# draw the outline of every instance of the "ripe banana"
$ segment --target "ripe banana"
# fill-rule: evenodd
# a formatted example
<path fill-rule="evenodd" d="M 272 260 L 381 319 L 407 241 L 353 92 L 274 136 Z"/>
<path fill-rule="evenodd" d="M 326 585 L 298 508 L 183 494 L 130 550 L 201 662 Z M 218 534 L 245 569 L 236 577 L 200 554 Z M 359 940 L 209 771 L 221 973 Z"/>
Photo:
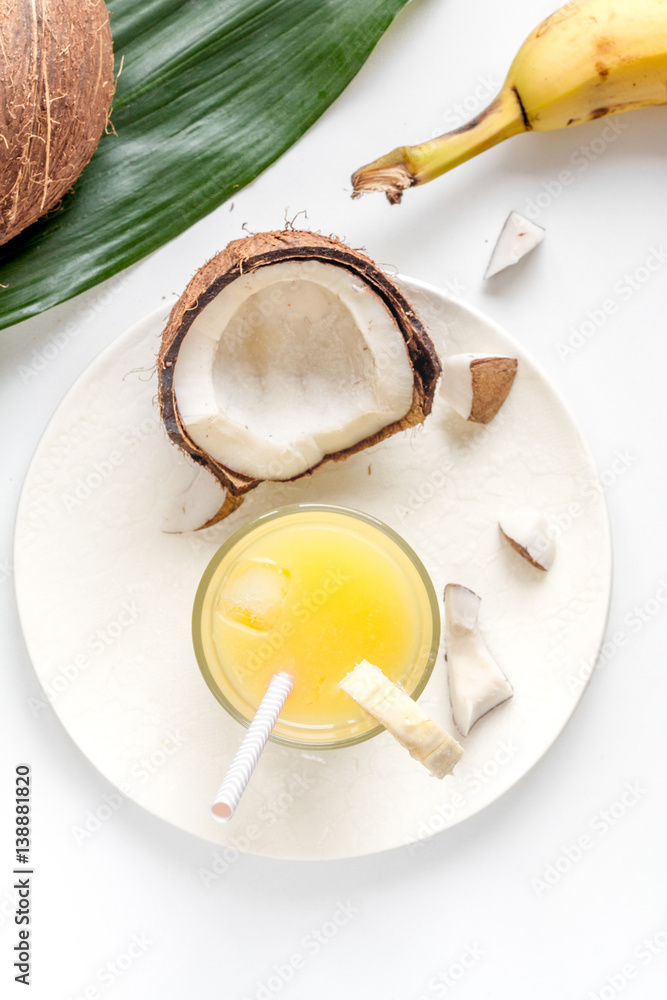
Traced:
<path fill-rule="evenodd" d="M 580 0 L 566 4 L 541 23 L 524 42 L 512 64 L 499 96 L 477 118 L 456 130 L 417 146 L 400 147 L 355 172 L 352 178 L 354 197 L 366 191 L 384 191 L 390 203 L 399 203 L 404 189 L 429 181 L 505 139 L 520 132 L 560 129 L 637 108 L 667 103 L 667 0 Z"/>
<path fill-rule="evenodd" d="M 400 687 L 388 679 L 378 667 L 363 660 L 339 682 L 341 688 L 392 735 L 411 755 L 440 779 L 450 773 L 463 754 L 461 745 L 437 723 Z"/>

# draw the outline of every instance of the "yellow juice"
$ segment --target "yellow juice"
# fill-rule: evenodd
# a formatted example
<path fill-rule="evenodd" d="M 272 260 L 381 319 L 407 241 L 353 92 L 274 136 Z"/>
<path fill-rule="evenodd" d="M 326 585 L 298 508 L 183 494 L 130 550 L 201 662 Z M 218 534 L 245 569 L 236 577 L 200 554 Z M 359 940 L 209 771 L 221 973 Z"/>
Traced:
<path fill-rule="evenodd" d="M 437 650 L 439 631 L 437 603 L 426 572 L 408 546 L 381 523 L 358 513 L 323 505 L 303 505 L 270 514 L 233 536 L 209 566 L 198 592 L 193 619 L 195 647 L 204 675 L 215 694 L 237 718 L 250 721 L 274 674 L 281 671 L 291 674 L 295 684 L 273 735 L 283 741 L 323 746 L 355 741 L 377 731 L 377 725 L 338 686 L 339 680 L 364 658 L 374 663 L 413 694 L 424 685 Z"/>

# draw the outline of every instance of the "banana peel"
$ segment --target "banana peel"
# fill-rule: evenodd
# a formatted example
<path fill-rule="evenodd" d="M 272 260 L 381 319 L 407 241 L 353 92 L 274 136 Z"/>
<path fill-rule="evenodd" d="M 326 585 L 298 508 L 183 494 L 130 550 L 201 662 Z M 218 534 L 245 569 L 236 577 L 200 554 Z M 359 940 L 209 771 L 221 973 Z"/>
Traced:
<path fill-rule="evenodd" d="M 352 176 L 353 198 L 369 191 L 383 191 L 391 204 L 399 203 L 405 189 L 427 182 L 513 135 L 525 132 L 561 129 L 639 108 L 667 104 L 667 4 L 661 0 L 584 0 L 568 3 L 542 22 L 527 38 L 514 59 L 499 95 L 483 112 L 462 127 L 419 145 L 400 147 L 357 170 Z"/>

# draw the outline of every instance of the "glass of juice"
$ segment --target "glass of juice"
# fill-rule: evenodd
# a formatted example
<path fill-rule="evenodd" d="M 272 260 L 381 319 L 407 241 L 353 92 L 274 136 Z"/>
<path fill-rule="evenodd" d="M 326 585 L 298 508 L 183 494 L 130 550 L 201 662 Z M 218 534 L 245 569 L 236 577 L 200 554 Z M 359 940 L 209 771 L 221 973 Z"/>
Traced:
<path fill-rule="evenodd" d="M 200 669 L 212 693 L 234 718 L 248 726 L 275 672 L 290 673 L 295 683 L 271 737 L 277 743 L 313 749 L 333 748 L 358 743 L 380 732 L 382 728 L 339 688 L 338 683 L 363 658 L 375 664 L 416 699 L 424 689 L 436 661 L 440 634 L 438 601 L 426 569 L 406 542 L 389 527 L 366 513 L 326 504 L 300 504 L 273 510 L 237 530 L 214 555 L 199 584 L 193 610 L 193 643 Z"/>

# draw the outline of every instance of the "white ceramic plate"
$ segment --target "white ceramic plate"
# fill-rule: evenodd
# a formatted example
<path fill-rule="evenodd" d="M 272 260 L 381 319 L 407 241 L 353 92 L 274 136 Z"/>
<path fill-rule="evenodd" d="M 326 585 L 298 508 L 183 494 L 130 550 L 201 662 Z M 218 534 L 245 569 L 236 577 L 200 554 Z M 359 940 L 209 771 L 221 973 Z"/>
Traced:
<path fill-rule="evenodd" d="M 122 335 L 81 376 L 57 410 L 37 450 L 25 484 L 17 521 L 15 563 L 20 615 L 34 668 L 58 717 L 92 763 L 124 793 L 165 820 L 214 843 L 269 857 L 307 859 L 352 857 L 412 843 L 465 819 L 498 798 L 541 757 L 565 725 L 583 691 L 571 678 L 592 669 L 603 638 L 610 593 L 611 563 L 607 514 L 592 459 L 560 398 L 519 346 L 487 318 L 432 287 L 404 279 L 441 355 L 475 350 L 519 357 L 518 377 L 500 413 L 488 427 L 466 423 L 439 401 L 423 427 L 394 437 L 340 464 L 328 463 L 311 478 L 287 484 L 263 484 L 223 523 L 202 533 L 174 536 L 161 532 L 161 518 L 170 496 L 183 487 L 184 465 L 163 434 L 156 407 L 155 356 L 168 308 L 164 307 Z M 232 822 L 221 827 L 209 816 L 209 804 L 244 731 L 212 698 L 199 673 L 190 642 L 191 605 L 198 580 L 215 549 L 237 526 L 274 507 L 302 501 L 342 504 L 368 511 L 398 530 L 421 556 L 439 593 L 447 582 L 461 582 L 482 595 L 482 625 L 488 644 L 514 686 L 514 698 L 479 721 L 463 744 L 466 752 L 453 777 L 436 781 L 385 733 L 359 746 L 314 754 L 269 744 Z M 546 511 L 557 534 L 557 561 L 547 574 L 532 568 L 503 542 L 496 523 L 503 514 L 525 503 Z M 421 701 L 446 727 L 452 728 L 443 651 Z"/>

